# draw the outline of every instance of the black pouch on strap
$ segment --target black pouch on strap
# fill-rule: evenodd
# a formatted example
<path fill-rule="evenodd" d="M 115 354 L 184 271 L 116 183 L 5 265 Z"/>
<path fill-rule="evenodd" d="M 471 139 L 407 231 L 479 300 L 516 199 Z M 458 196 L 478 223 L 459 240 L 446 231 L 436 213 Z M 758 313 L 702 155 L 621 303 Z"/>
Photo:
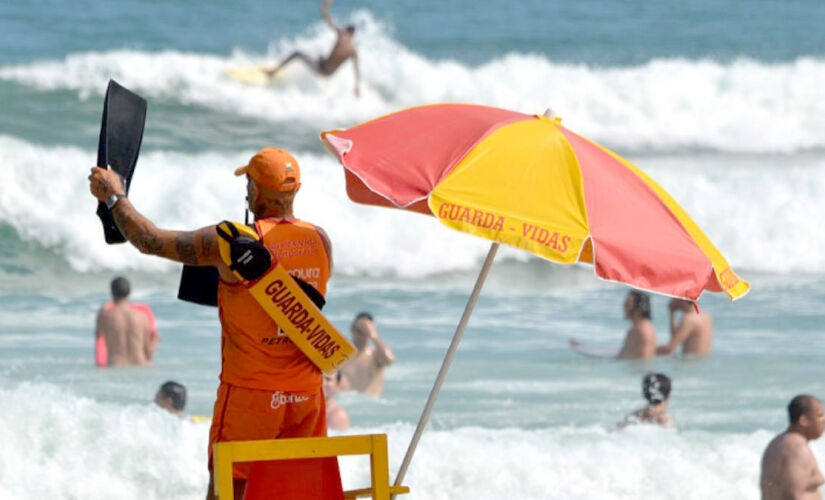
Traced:
<path fill-rule="evenodd" d="M 230 247 L 231 270 L 236 272 L 247 281 L 255 280 L 264 274 L 271 266 L 272 262 L 270 254 L 261 241 L 245 235 L 240 234 L 234 224 L 226 221 L 215 227 L 219 236 L 229 243 Z M 224 228 L 230 229 L 228 234 Z"/>

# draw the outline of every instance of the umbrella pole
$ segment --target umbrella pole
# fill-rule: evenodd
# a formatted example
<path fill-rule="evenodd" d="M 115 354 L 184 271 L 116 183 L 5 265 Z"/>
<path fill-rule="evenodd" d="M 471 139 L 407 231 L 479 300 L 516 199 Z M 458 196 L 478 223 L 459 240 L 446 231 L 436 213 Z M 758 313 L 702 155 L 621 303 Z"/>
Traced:
<path fill-rule="evenodd" d="M 403 480 L 423 431 L 426 426 L 436 399 L 442 386 L 466 327 L 495 256 L 500 243 L 494 242 L 491 246 L 480 272 L 473 290 L 469 298 L 463 314 L 452 340 L 433 387 L 430 393 L 421 416 L 394 483 L 395 486 L 400 486 Z"/>

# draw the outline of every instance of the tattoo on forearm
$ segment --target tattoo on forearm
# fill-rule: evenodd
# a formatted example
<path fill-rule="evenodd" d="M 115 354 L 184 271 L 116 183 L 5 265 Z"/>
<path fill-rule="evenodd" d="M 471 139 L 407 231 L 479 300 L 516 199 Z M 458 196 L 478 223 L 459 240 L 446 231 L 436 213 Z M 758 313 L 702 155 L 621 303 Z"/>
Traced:
<path fill-rule="evenodd" d="M 215 246 L 211 238 L 206 234 L 202 233 L 200 236 L 200 242 L 202 250 L 202 255 L 208 258 L 212 257 Z"/>
<path fill-rule="evenodd" d="M 149 234 L 144 234 L 136 237 L 133 242 L 134 245 L 146 253 L 156 255 L 162 255 L 163 249 L 163 243 L 155 235 Z"/>
<path fill-rule="evenodd" d="M 216 249 L 216 242 L 207 234 L 196 232 L 182 232 L 161 230 L 134 208 L 128 200 L 121 200 L 112 211 L 114 220 L 121 233 L 139 250 L 143 253 L 155 255 L 191 265 L 207 265 L 211 263 Z"/>
<path fill-rule="evenodd" d="M 175 247 L 179 260 L 185 264 L 196 265 L 198 264 L 197 254 L 194 242 L 194 235 L 191 233 L 182 233 L 176 238 Z"/>
<path fill-rule="evenodd" d="M 114 220 L 118 228 L 129 241 L 139 250 L 144 253 L 158 255 L 162 255 L 163 251 L 163 243 L 148 227 L 151 223 L 137 212 L 134 208 L 123 203 L 119 203 L 112 212 Z"/>

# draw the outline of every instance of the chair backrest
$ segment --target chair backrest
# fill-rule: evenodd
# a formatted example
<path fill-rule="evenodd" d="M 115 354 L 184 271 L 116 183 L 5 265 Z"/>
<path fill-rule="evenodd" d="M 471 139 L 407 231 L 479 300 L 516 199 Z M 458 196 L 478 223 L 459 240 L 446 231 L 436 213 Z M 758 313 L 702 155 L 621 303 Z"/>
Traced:
<path fill-rule="evenodd" d="M 346 498 L 369 495 L 376 500 L 389 500 L 390 495 L 407 493 L 409 489 L 403 486 L 391 487 L 389 483 L 387 449 L 387 438 L 385 434 L 372 434 L 349 436 L 243 441 L 228 441 L 218 442 L 213 445 L 214 491 L 219 500 L 234 500 L 232 470 L 233 463 L 294 459 L 322 458 L 350 455 L 370 455 L 371 475 L 371 488 L 344 493 Z"/>

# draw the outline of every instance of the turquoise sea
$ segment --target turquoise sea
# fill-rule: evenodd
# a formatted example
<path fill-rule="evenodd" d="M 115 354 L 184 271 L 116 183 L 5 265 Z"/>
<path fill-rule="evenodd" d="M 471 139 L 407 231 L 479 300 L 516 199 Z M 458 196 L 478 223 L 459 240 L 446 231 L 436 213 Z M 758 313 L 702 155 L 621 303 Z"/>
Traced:
<path fill-rule="evenodd" d="M 331 11 L 339 21 L 356 25 L 363 77 L 362 98 L 352 98 L 353 71 L 348 64 L 329 79 L 319 80 L 296 64 L 275 87 L 248 87 L 223 76 L 225 68 L 278 59 L 297 49 L 320 55 L 334 42 L 315 2 L 122 1 L 0 2 L 0 499 L 200 499 L 206 491 L 207 424 L 177 420 L 149 404 L 159 384 L 173 378 L 189 387 L 189 414 L 210 415 L 220 370 L 220 331 L 216 310 L 176 301 L 179 266 L 141 255 L 129 246 L 105 246 L 85 177 L 96 156 L 102 98 L 111 77 L 149 100 L 146 134 L 130 196 L 139 209 L 163 227 L 185 229 L 243 217 L 244 184 L 230 173 L 264 145 L 288 147 L 301 162 L 304 179 L 295 214 L 323 226 L 332 238 L 336 265 L 325 312 L 344 332 L 358 311 L 371 310 L 398 360 L 387 372 L 383 398 L 340 394 L 356 433 L 383 432 L 389 435 L 391 478 L 395 474 L 489 244 L 419 215 L 355 205 L 345 197 L 342 169 L 320 143 L 317 134 L 410 106 L 438 102 L 471 102 L 538 114 L 551 106 L 570 128 L 609 147 L 635 162 L 674 196 L 753 288 L 740 302 L 706 294 L 699 303 L 716 321 L 714 353 L 705 361 L 663 357 L 646 363 L 622 363 L 580 358 L 566 346 L 569 336 L 602 346 L 617 345 L 627 327 L 620 310 L 626 287 L 596 280 L 590 267 L 559 267 L 513 249 L 501 249 L 407 477 L 412 499 L 756 499 L 761 451 L 786 422 L 785 405 L 798 392 L 825 396 L 825 229 L 825 4 L 817 0 L 723 2 L 491 1 L 336 1 Z M 92 364 L 94 315 L 108 296 L 108 280 L 120 273 L 133 281 L 134 299 L 152 305 L 163 337 L 153 367 L 103 371 Z M 642 404 L 639 380 L 649 369 L 671 374 L 676 432 L 644 427 L 611 433 L 611 425 Z M 363 487 L 369 480 L 365 459 L 344 459 L 342 465 L 345 487 Z M 665 297 L 653 297 L 654 321 L 661 341 L 669 337 Z M 825 441 L 813 443 L 814 453 L 825 461 Z"/>

